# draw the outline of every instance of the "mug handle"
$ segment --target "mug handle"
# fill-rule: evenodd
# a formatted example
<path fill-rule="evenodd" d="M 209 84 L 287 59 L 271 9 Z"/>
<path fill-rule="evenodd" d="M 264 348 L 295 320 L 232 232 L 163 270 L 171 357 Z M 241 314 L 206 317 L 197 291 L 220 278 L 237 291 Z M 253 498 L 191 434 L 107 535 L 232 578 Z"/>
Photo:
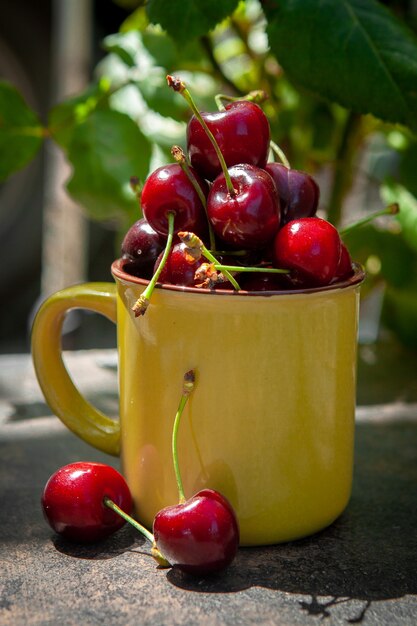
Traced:
<path fill-rule="evenodd" d="M 86 283 L 69 287 L 50 296 L 41 306 L 35 318 L 32 329 L 32 355 L 35 371 L 41 388 L 47 402 L 52 410 L 70 430 L 92 446 L 104 452 L 115 456 L 119 454 L 120 444 L 120 421 L 111 419 L 92 405 L 83 397 L 74 384 L 62 360 L 61 333 L 66 313 L 72 309 L 85 309 L 101 314 L 116 324 L 116 286 L 111 283 L 103 282 L 101 283 Z"/>

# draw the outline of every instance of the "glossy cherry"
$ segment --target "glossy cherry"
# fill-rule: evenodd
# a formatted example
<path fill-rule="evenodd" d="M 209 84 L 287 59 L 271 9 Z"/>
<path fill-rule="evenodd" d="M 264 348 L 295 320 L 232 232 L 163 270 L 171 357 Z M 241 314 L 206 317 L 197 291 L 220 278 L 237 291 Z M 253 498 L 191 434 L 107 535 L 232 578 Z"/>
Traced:
<path fill-rule="evenodd" d="M 246 291 L 277 291 L 289 289 L 293 286 L 289 277 L 285 274 L 267 274 L 256 272 L 252 273 L 242 273 L 239 279 L 239 283 L 242 289 Z"/>
<path fill-rule="evenodd" d="M 201 113 L 202 117 L 213 134 L 219 146 L 228 167 L 242 163 L 248 163 L 260 167 L 264 167 L 268 158 L 270 135 L 270 129 L 268 120 L 261 108 L 255 103 L 248 101 L 236 101 L 226 105 L 224 111 L 209 113 Z M 191 165 L 206 179 L 213 180 L 221 173 L 222 169 L 215 150 L 203 127 L 194 115 L 190 120 L 187 127 L 187 146 Z"/>
<path fill-rule="evenodd" d="M 310 217 L 315 215 L 318 205 L 320 192 L 317 184 L 313 178 L 305 172 L 289 168 L 280 163 L 274 162 L 267 164 L 265 168 L 272 177 L 276 185 L 281 205 L 281 222 L 284 224 L 292 220 L 304 217 Z"/>
<path fill-rule="evenodd" d="M 183 230 L 189 230 L 202 235 L 207 231 L 207 222 L 205 210 L 195 189 L 183 169 L 176 162 L 158 168 L 152 172 L 145 182 L 141 194 L 141 205 L 144 216 L 154 230 L 165 237 L 168 233 L 168 213 L 174 213 L 174 233 Z M 207 183 L 195 172 L 193 172 L 205 195 L 209 192 Z"/>
<path fill-rule="evenodd" d="M 354 271 L 351 257 L 346 245 L 342 243 L 341 248 L 341 254 L 338 266 L 334 277 L 332 282 L 345 280 L 349 278 L 353 275 Z"/>
<path fill-rule="evenodd" d="M 143 278 L 149 278 L 152 274 L 153 267 L 158 256 L 162 251 L 164 246 L 163 237 L 152 228 L 145 218 L 141 218 L 132 225 L 127 232 L 124 238 L 121 246 L 122 256 L 125 261 L 124 268 L 127 272 Z"/>
<path fill-rule="evenodd" d="M 51 476 L 45 486 L 41 500 L 42 508 L 46 519 L 55 532 L 68 539 L 79 542 L 92 542 L 100 540 L 110 535 L 119 529 L 126 521 L 106 506 L 103 501 L 106 496 L 110 499 L 126 513 L 130 513 L 132 506 L 132 498 L 128 487 L 123 477 L 113 468 L 105 464 L 92 462 L 75 462 L 60 468 Z"/>
<path fill-rule="evenodd" d="M 210 489 L 203 489 L 185 502 L 163 509 L 156 515 L 153 526 L 155 541 L 158 548 L 165 557 L 171 564 L 190 574 L 203 575 L 218 571 L 228 566 L 236 555 L 239 544 L 239 528 L 235 514 L 228 500 L 218 492 Z"/>
<path fill-rule="evenodd" d="M 280 206 L 276 187 L 270 175 L 264 170 L 249 164 L 240 164 L 227 169 L 235 194 L 231 194 L 224 174 L 219 175 L 213 183 L 207 201 L 207 211 L 209 219 L 216 234 L 221 240 L 236 247 L 249 248 L 259 248 L 265 246 L 273 239 L 280 225 Z"/>
<path fill-rule="evenodd" d="M 331 224 L 325 220 L 317 217 L 310 217 L 291 221 L 280 229 L 274 240 L 274 266 L 291 270 L 291 278 L 297 286 L 307 287 L 323 286 L 329 284 L 335 276 L 339 265 L 341 254 L 341 240 L 337 229 Z"/>
<path fill-rule="evenodd" d="M 158 279 L 160 283 L 166 283 L 184 286 L 195 286 L 195 272 L 205 260 L 203 257 L 199 259 L 194 259 L 188 254 L 186 254 L 187 246 L 183 243 L 179 243 L 174 245 L 170 252 L 165 265 Z M 159 266 L 162 255 L 159 255 L 154 270 Z"/>

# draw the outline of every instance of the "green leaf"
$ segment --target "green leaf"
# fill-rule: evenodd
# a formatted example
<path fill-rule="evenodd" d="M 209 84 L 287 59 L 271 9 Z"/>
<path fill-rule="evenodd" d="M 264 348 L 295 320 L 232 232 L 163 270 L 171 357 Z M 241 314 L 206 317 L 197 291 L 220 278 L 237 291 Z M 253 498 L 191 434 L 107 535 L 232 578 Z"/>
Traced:
<path fill-rule="evenodd" d="M 152 23 L 159 24 L 174 40 L 180 44 L 186 43 L 190 40 L 206 34 L 211 30 L 219 23 L 232 14 L 239 3 L 239 0 L 223 0 L 219 3 L 212 0 L 182 0 L 181 2 L 173 0 L 148 0 L 147 9 L 149 19 Z"/>
<path fill-rule="evenodd" d="M 86 120 L 89 115 L 99 106 L 107 106 L 107 101 L 109 88 L 109 84 L 102 80 L 97 84 L 90 85 L 84 92 L 57 105 L 50 110 L 49 114 L 48 125 L 49 133 L 53 138 L 62 148 L 67 149 L 71 141 L 75 127 L 79 124 Z"/>
<path fill-rule="evenodd" d="M 352 231 L 343 238 L 354 260 L 364 265 L 370 257 L 376 257 L 380 262 L 380 275 L 388 284 L 398 288 L 404 288 L 412 282 L 417 280 L 417 256 L 413 250 L 404 240 L 401 233 L 378 229 L 374 225 L 370 224 Z"/>
<path fill-rule="evenodd" d="M 154 111 L 165 117 L 170 117 L 178 121 L 185 121 L 189 116 L 189 109 L 187 104 L 183 98 L 179 98 L 177 93 L 168 88 L 166 80 L 166 72 L 162 71 L 154 71 L 141 80 L 136 81 L 136 84 L 149 109 Z"/>
<path fill-rule="evenodd" d="M 381 195 L 386 203 L 390 203 L 397 202 L 401 208 L 397 218 L 401 226 L 403 237 L 410 247 L 417 251 L 417 198 L 412 195 L 406 188 L 399 184 L 392 181 L 386 181 L 381 188 Z"/>
<path fill-rule="evenodd" d="M 417 197 L 417 179 L 416 175 L 417 167 L 417 141 L 411 141 L 404 151 L 403 149 L 398 153 L 400 158 L 398 176 L 399 174 L 399 182 L 405 186 L 413 195 Z"/>
<path fill-rule="evenodd" d="M 112 110 L 96 111 L 75 128 L 68 152 L 68 157 L 73 167 L 73 174 L 67 186 L 70 193 L 87 211 L 92 218 L 98 220 L 123 219 L 138 213 L 137 200 L 130 188 L 129 181 L 131 176 L 137 176 L 141 179 L 145 178 L 148 172 L 151 154 L 151 146 L 136 124 L 128 115 Z"/>
<path fill-rule="evenodd" d="M 103 47 L 107 52 L 116 54 L 128 67 L 134 67 L 137 63 L 137 56 L 141 49 L 143 49 L 140 33 L 136 31 L 129 31 L 125 33 L 119 33 L 107 36 L 103 42 Z"/>
<path fill-rule="evenodd" d="M 35 113 L 27 105 L 17 90 L 11 84 L 0 80 L 0 181 L 5 180 L 14 172 L 22 168 L 35 157 L 43 142 L 44 131 Z"/>
<path fill-rule="evenodd" d="M 408 289 L 398 289 L 388 288 L 385 293 L 382 318 L 385 325 L 394 331 L 401 341 L 409 348 L 417 349 L 417 282 Z"/>
<path fill-rule="evenodd" d="M 404 124 L 417 131 L 417 37 L 387 9 L 375 0 L 280 0 L 272 0 L 264 5 L 269 23 L 267 29 L 271 49 L 291 80 L 317 95 L 331 100 L 359 113 L 370 113 L 385 121 Z"/>

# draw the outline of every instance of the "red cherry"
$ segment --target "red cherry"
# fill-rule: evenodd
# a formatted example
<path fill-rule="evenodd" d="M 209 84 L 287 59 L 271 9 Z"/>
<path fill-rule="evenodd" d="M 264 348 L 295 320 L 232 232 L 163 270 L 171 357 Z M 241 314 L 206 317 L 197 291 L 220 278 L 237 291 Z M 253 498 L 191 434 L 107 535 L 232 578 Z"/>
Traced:
<path fill-rule="evenodd" d="M 315 215 L 318 205 L 320 192 L 317 184 L 313 178 L 305 172 L 288 168 L 284 164 L 273 162 L 275 163 L 268 163 L 265 168 L 272 177 L 276 185 L 281 204 L 282 218 L 281 220 L 283 225 L 292 220 Z"/>
<path fill-rule="evenodd" d="M 203 257 L 197 260 L 185 254 L 187 247 L 185 243 L 177 243 L 171 250 L 165 265 L 158 279 L 159 283 L 167 283 L 184 286 L 195 286 L 196 282 L 194 278 L 196 271 L 205 260 Z M 162 258 L 162 254 L 160 254 L 155 264 L 154 270 L 155 272 Z"/>
<path fill-rule="evenodd" d="M 62 467 L 50 477 L 44 489 L 41 502 L 45 517 L 55 532 L 70 540 L 82 542 L 91 542 L 103 539 L 118 530 L 126 521 L 105 505 L 102 500 L 107 496 L 126 513 L 130 513 L 132 506 L 132 498 L 128 487 L 123 477 L 113 468 L 102 463 L 86 462 L 76 462 Z"/>
<path fill-rule="evenodd" d="M 336 274 L 341 254 L 341 242 L 339 234 L 336 228 L 326 220 L 316 217 L 310 217 L 291 221 L 279 230 L 274 240 L 274 266 L 292 270 L 291 277 L 300 286 L 308 287 L 328 285 Z"/>
<path fill-rule="evenodd" d="M 219 492 L 209 489 L 204 489 L 183 503 L 167 507 L 159 512 L 154 519 L 153 530 L 156 544 L 159 550 L 171 564 L 188 573 L 202 575 L 213 573 L 225 568 L 231 563 L 237 552 L 239 544 L 239 529 L 236 516 L 229 502 Z"/>
<path fill-rule="evenodd" d="M 228 170 L 235 194 L 231 196 L 224 174 L 219 175 L 213 183 L 207 201 L 207 212 L 214 231 L 222 240 L 237 247 L 250 248 L 259 248 L 271 241 L 279 228 L 280 220 L 280 208 L 278 194 L 274 183 L 270 175 L 264 170 L 249 164 L 240 164 L 232 167 Z"/>
<path fill-rule="evenodd" d="M 175 217 L 174 226 L 174 233 L 184 230 L 192 231 L 201 234 L 206 232 L 207 226 L 207 221 L 204 208 L 195 189 L 184 171 L 177 162 L 156 169 L 146 180 L 141 193 L 141 205 L 144 216 L 155 231 L 164 236 L 168 235 L 168 213 L 174 213 Z M 205 196 L 207 196 L 208 190 L 207 183 L 194 171 L 193 173 L 202 189 Z"/>
<path fill-rule="evenodd" d="M 149 278 L 152 274 L 153 267 L 158 256 L 164 248 L 163 239 L 150 225 L 145 218 L 141 218 L 132 225 L 127 232 L 123 240 L 121 248 L 123 258 L 126 260 L 124 267 L 127 272 L 145 278 Z"/>
<path fill-rule="evenodd" d="M 216 139 L 228 167 L 242 163 L 248 163 L 260 167 L 264 167 L 268 157 L 270 137 L 270 129 L 268 120 L 260 107 L 255 103 L 248 101 L 236 101 L 227 105 L 224 111 L 201 114 L 204 120 Z M 187 140 L 188 152 L 191 164 L 205 179 L 212 180 L 221 173 L 222 169 L 214 148 L 204 129 L 194 115 L 187 126 Z"/>
<path fill-rule="evenodd" d="M 293 286 L 287 274 L 269 274 L 258 272 L 243 272 L 239 278 L 239 283 L 242 289 L 246 291 L 273 291 L 289 289 Z"/>
<path fill-rule="evenodd" d="M 352 264 L 352 260 L 349 252 L 345 244 L 342 243 L 341 248 L 341 254 L 340 259 L 335 276 L 332 282 L 345 280 L 352 276 L 354 272 Z"/>

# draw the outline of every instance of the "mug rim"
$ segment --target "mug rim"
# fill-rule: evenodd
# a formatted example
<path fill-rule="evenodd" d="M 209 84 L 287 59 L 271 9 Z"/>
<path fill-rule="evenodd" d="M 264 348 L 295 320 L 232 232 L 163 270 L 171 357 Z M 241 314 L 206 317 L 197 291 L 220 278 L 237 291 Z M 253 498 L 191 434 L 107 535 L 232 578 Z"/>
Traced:
<path fill-rule="evenodd" d="M 288 296 L 294 294 L 313 294 L 328 291 L 333 291 L 341 289 L 345 289 L 360 285 L 365 279 L 366 275 L 364 267 L 357 263 L 353 263 L 354 272 L 352 276 L 345 280 L 327 285 L 317 287 L 281 290 L 253 291 L 226 289 L 213 290 L 162 283 L 156 283 L 155 288 L 167 291 L 210 295 L 215 297 L 230 296 L 266 297 L 275 296 Z M 114 278 L 125 283 L 131 283 L 145 287 L 149 284 L 149 280 L 138 277 L 128 273 L 124 270 L 124 266 L 130 261 L 122 257 L 113 261 L 111 268 L 111 272 Z"/>

